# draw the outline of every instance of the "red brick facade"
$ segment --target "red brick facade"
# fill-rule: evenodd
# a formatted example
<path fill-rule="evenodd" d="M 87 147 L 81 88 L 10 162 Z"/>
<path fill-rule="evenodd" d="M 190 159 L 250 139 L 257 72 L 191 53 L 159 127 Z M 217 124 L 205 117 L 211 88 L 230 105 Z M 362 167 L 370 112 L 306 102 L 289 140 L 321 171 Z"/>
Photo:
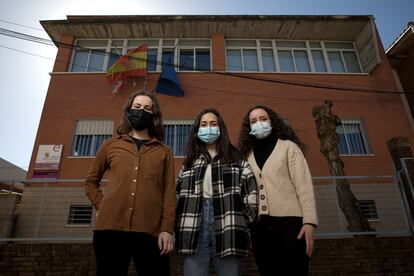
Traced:
<path fill-rule="evenodd" d="M 351 175 L 389 175 L 394 173 L 391 157 L 387 149 L 386 142 L 394 136 L 406 136 L 413 142 L 413 136 L 399 94 L 386 94 L 364 93 L 360 91 L 347 91 L 292 85 L 283 82 L 300 82 L 319 85 L 334 85 L 340 87 L 352 87 L 370 90 L 384 90 L 393 91 L 397 90 L 390 66 L 382 47 L 379 48 L 380 56 L 380 63 L 371 74 L 261 73 L 239 73 L 243 76 L 252 76 L 274 80 L 274 82 L 246 79 L 214 72 L 226 70 L 224 34 L 214 33 L 211 37 L 212 68 L 216 71 L 210 72 L 179 72 L 178 77 L 185 92 L 185 97 L 174 97 L 158 94 L 164 119 L 193 119 L 200 110 L 207 107 L 213 107 L 221 112 L 229 130 L 232 141 L 236 144 L 242 118 L 249 108 L 257 104 L 268 105 L 288 120 L 301 139 L 308 145 L 307 156 L 313 176 L 329 175 L 325 159 L 319 151 L 319 144 L 311 111 L 314 106 L 322 104 L 327 98 L 333 101 L 333 112 L 343 119 L 362 119 L 365 128 L 372 154 L 363 156 L 344 156 L 346 174 Z M 83 178 L 93 158 L 82 158 L 70 157 L 71 147 L 76 119 L 113 119 L 116 126 L 120 120 L 121 107 L 130 93 L 135 89 L 142 89 L 144 80 L 137 80 L 134 88 L 129 82 L 118 95 L 111 95 L 112 86 L 105 80 L 105 73 L 76 73 L 66 72 L 70 62 L 70 48 L 59 48 L 34 147 L 29 173 L 29 178 L 32 174 L 36 153 L 40 144 L 63 144 L 64 148 L 61 163 L 60 178 Z M 160 73 L 148 73 L 148 87 L 151 91 L 156 85 Z M 75 42 L 73 36 L 63 36 L 61 42 L 66 44 Z M 177 169 L 182 161 L 177 160 Z"/>

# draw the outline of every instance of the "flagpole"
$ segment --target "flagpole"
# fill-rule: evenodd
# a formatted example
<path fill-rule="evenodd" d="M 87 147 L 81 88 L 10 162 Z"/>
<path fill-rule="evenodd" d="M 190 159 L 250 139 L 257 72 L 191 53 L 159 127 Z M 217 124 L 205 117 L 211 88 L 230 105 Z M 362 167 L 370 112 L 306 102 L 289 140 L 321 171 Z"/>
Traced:
<path fill-rule="evenodd" d="M 146 55 L 146 61 L 145 59 L 146 65 L 146 73 L 144 83 L 144 90 L 148 91 L 147 90 L 148 80 L 149 73 L 148 75 L 148 55 L 149 43 L 149 39 L 147 36 L 147 40 Z"/>

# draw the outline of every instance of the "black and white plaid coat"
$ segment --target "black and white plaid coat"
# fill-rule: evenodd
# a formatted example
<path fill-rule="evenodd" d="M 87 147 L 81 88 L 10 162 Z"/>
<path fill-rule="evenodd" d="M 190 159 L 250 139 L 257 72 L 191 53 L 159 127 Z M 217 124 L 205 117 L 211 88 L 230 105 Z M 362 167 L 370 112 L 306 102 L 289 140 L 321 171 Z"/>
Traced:
<path fill-rule="evenodd" d="M 258 201 L 257 194 L 257 188 L 255 178 L 250 167 L 246 161 L 223 165 L 217 158 L 213 158 L 211 165 L 211 174 L 213 193 L 212 199 L 213 203 L 216 229 L 216 256 L 221 257 L 229 255 L 246 256 L 248 252 L 249 234 L 247 224 L 255 219 L 257 212 Z M 195 254 L 198 246 L 198 240 L 202 216 L 203 186 L 203 179 L 208 163 L 207 159 L 203 156 L 200 156 L 191 168 L 187 169 L 182 168 L 178 176 L 176 189 L 177 196 L 176 224 L 175 229 L 176 249 L 179 254 Z"/>

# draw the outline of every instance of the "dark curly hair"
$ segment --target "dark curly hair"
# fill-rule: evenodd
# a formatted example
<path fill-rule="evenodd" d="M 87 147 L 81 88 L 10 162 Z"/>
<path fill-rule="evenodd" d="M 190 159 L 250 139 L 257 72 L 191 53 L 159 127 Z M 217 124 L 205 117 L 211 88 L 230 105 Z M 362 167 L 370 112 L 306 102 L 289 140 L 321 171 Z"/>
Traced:
<path fill-rule="evenodd" d="M 250 109 L 243 119 L 240 133 L 238 143 L 238 147 L 244 157 L 246 158 L 252 150 L 257 140 L 255 137 L 249 134 L 251 130 L 249 117 L 251 112 L 256 109 L 262 109 L 267 112 L 269 116 L 272 128 L 272 133 L 278 138 L 285 140 L 289 140 L 297 144 L 304 154 L 306 150 L 306 146 L 299 139 L 291 127 L 285 124 L 283 120 L 279 116 L 279 115 L 270 108 L 266 106 L 257 105 Z"/>
<path fill-rule="evenodd" d="M 120 124 L 117 129 L 117 134 L 121 135 L 130 133 L 132 126 L 128 118 L 128 112 L 131 108 L 135 97 L 140 96 L 147 96 L 151 99 L 153 104 L 152 108 L 153 114 L 153 118 L 152 122 L 148 128 L 148 133 L 151 138 L 155 138 L 160 141 L 164 141 L 164 130 L 162 120 L 162 116 L 159 105 L 158 101 L 154 94 L 146 90 L 140 90 L 132 93 L 124 105 L 122 113 L 122 119 Z"/>
<path fill-rule="evenodd" d="M 211 159 L 207 147 L 205 143 L 199 140 L 197 134 L 200 126 L 200 122 L 203 115 L 210 113 L 214 114 L 217 118 L 218 126 L 220 130 L 220 136 L 216 142 L 216 149 L 219 160 L 223 163 L 226 164 L 237 162 L 241 159 L 241 155 L 237 148 L 231 143 L 228 134 L 225 124 L 219 112 L 213 108 L 208 108 L 201 111 L 196 117 L 192 128 L 188 138 L 186 152 L 186 156 L 183 164 L 185 168 L 190 168 L 194 162 L 199 156 L 201 154 L 205 155 L 211 163 Z"/>

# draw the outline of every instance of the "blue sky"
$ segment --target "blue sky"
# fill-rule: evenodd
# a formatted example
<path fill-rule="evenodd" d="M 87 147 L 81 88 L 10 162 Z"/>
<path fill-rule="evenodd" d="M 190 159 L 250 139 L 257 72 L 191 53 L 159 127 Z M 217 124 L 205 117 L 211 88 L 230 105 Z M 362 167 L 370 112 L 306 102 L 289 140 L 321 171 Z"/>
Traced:
<path fill-rule="evenodd" d="M 0 5 L 0 28 L 7 29 L 44 38 L 49 38 L 42 29 L 39 20 L 65 19 L 67 15 L 109 15 L 172 14 L 253 15 L 373 15 L 384 47 L 388 47 L 403 31 L 409 21 L 414 21 L 414 0 L 356 0 L 339 1 L 325 0 L 274 0 L 270 1 L 220 0 L 201 1 L 197 0 L 158 0 L 144 1 L 136 0 L 132 1 L 124 0 L 111 1 L 103 0 L 73 0 L 69 1 L 47 0 L 1 0 Z M 28 167 L 39 122 L 50 79 L 49 74 L 52 70 L 55 56 L 57 51 L 55 47 L 25 41 L 0 35 L 0 59 L 3 63 L 0 67 L 1 84 L 0 99 L 0 127 L 1 131 L 0 140 L 0 157 L 24 169 Z M 62 106 L 62 112 L 66 112 L 64 106 Z M 19 26 L 15 24 L 28 26 Z"/>

